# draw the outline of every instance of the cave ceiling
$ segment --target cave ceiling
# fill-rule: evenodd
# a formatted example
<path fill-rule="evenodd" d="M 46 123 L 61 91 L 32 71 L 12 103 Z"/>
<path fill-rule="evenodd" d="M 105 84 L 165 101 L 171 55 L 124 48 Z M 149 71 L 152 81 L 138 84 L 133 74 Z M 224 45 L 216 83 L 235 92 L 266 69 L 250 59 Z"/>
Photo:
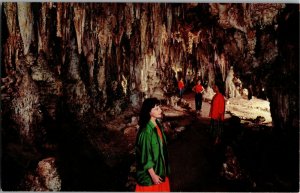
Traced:
<path fill-rule="evenodd" d="M 266 85 L 272 79 L 277 70 L 290 73 L 288 76 L 297 77 L 297 50 L 299 46 L 294 37 L 298 38 L 297 17 L 299 13 L 299 6 L 290 4 L 264 3 L 80 3 L 66 2 L 62 3 L 54 2 L 31 3 L 25 2 L 5 2 L 2 7 L 1 24 L 2 55 L 1 59 L 2 79 L 1 95 L 3 103 L 12 104 L 20 108 L 14 111 L 16 116 L 23 116 L 21 112 L 26 107 L 30 117 L 34 116 L 37 122 L 40 116 L 39 110 L 31 113 L 31 109 L 46 108 L 50 117 L 55 117 L 56 109 L 55 105 L 61 97 L 65 97 L 70 111 L 80 115 L 92 111 L 108 111 L 115 115 L 121 112 L 129 104 L 135 105 L 140 104 L 142 98 L 153 96 L 164 98 L 166 93 L 172 93 L 175 89 L 173 79 L 192 73 L 194 77 L 199 76 L 202 81 L 207 81 L 210 86 L 217 80 L 225 81 L 229 69 L 233 67 L 235 72 L 246 85 L 255 84 L 261 87 Z M 27 120 L 27 114 L 24 118 L 27 125 L 32 123 L 32 119 Z M 283 61 L 287 61 L 288 65 L 281 65 L 279 58 Z M 292 85 L 298 85 L 294 79 Z M 275 71 L 268 71 L 276 66 Z M 30 87 L 31 91 L 26 90 Z"/>

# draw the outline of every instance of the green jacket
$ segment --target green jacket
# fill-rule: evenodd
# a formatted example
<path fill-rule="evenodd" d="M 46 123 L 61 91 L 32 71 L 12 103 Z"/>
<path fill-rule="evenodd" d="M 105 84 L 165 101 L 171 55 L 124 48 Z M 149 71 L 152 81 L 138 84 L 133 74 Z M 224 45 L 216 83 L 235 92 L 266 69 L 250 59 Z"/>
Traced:
<path fill-rule="evenodd" d="M 145 128 L 140 128 L 137 136 L 136 143 L 136 157 L 137 165 L 136 169 L 137 173 L 137 183 L 140 185 L 149 186 L 153 184 L 151 177 L 147 169 L 153 168 L 156 174 L 160 176 L 163 179 L 170 174 L 170 170 L 168 160 L 168 154 L 167 150 L 166 137 L 163 131 L 163 126 L 157 121 L 159 128 L 161 128 L 163 138 L 165 143 L 162 143 L 157 132 L 154 124 L 150 120 Z"/>

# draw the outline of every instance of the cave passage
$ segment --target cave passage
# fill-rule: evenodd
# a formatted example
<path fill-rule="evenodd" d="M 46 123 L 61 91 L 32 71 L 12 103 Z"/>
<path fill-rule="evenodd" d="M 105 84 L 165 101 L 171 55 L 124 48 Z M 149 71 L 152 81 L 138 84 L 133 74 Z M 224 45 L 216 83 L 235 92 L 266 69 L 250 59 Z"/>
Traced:
<path fill-rule="evenodd" d="M 173 191 L 299 191 L 299 3 L 159 3 L 133 2 L 122 3 L 82 2 L 3 2 L 0 7 L 1 21 L 1 155 L 1 189 L 5 191 L 133 191 L 135 184 L 135 153 L 134 148 L 140 108 L 145 98 L 154 97 L 160 99 L 165 118 L 164 122 L 169 143 L 172 168 L 171 184 Z M 206 131 L 209 126 L 208 112 L 214 93 L 212 87 L 217 83 L 221 83 L 226 106 L 225 133 L 221 145 L 213 146 Z M 193 87 L 199 79 L 204 87 L 202 113 L 196 114 Z M 183 99 L 179 99 L 178 82 L 182 78 L 184 83 Z"/>

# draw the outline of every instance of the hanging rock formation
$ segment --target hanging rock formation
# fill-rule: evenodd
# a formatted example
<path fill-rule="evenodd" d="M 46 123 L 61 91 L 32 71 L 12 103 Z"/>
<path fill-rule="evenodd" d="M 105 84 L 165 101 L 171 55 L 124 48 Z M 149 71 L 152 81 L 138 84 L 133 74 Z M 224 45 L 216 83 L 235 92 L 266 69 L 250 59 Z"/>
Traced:
<path fill-rule="evenodd" d="M 258 96 L 262 89 L 266 87 L 267 97 L 270 102 L 274 129 L 298 134 L 299 112 L 298 80 L 299 50 L 299 6 L 291 4 L 269 4 L 181 3 L 66 3 L 49 2 L 37 3 L 5 2 L 2 7 L 2 27 L 1 79 L 2 115 L 9 118 L 3 122 L 3 130 L 13 130 L 18 133 L 21 141 L 31 144 L 43 142 L 43 136 L 47 136 L 47 128 L 39 129 L 39 124 L 47 119 L 56 120 L 58 116 L 58 109 L 63 107 L 78 123 L 84 123 L 91 114 L 97 118 L 95 122 L 102 128 L 102 122 L 113 119 L 124 111 L 128 107 L 138 108 L 144 98 L 154 96 L 163 99 L 177 91 L 173 78 L 185 77 L 190 72 L 191 79 L 200 77 L 201 81 L 207 81 L 210 87 L 217 80 L 225 81 L 231 66 L 242 81 L 245 89 L 252 85 L 253 95 Z"/>

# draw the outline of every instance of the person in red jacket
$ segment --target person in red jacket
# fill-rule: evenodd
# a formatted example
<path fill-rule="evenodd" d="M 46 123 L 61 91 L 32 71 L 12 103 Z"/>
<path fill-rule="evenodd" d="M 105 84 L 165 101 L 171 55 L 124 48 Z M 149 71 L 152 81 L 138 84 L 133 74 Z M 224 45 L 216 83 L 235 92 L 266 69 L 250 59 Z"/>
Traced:
<path fill-rule="evenodd" d="M 202 81 L 198 80 L 196 85 L 194 86 L 192 90 L 195 92 L 195 107 L 197 115 L 199 113 L 200 113 L 202 106 L 202 94 L 204 91 L 204 89 L 202 85 L 201 86 L 201 82 Z"/>
<path fill-rule="evenodd" d="M 223 95 L 220 91 L 221 87 L 221 83 L 216 83 L 213 87 L 214 92 L 216 93 L 213 97 L 210 110 L 209 117 L 211 117 L 211 124 L 210 122 L 211 133 L 214 139 L 214 144 L 219 144 L 221 141 L 221 137 L 223 130 L 223 126 L 225 110 L 225 99 Z"/>
<path fill-rule="evenodd" d="M 184 86 L 185 86 L 183 80 L 183 78 L 181 78 L 179 82 L 178 80 L 179 97 L 182 98 Z"/>

